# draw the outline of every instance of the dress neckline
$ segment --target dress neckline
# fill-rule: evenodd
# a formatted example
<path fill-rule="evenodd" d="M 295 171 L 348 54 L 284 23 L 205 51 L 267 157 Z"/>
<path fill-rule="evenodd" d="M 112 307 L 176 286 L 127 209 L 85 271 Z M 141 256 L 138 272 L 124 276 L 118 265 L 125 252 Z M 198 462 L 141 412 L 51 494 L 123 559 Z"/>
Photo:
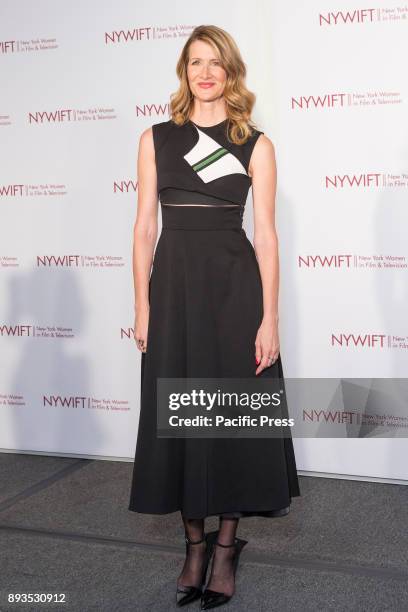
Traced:
<path fill-rule="evenodd" d="M 227 118 L 222 121 L 216 124 L 208 126 L 203 126 L 198 124 L 194 122 L 190 119 L 189 120 L 190 123 L 201 129 L 204 129 L 215 128 L 223 125 L 228 120 Z"/>

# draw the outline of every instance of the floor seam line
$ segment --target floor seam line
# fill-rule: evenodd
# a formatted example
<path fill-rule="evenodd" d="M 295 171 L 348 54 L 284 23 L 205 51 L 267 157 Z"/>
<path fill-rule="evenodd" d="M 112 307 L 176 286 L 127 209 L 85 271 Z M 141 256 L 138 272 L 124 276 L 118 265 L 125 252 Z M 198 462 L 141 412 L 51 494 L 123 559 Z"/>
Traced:
<path fill-rule="evenodd" d="M 0 502 L 0 513 L 7 510 L 20 501 L 28 498 L 38 492 L 45 489 L 70 474 L 84 467 L 95 460 L 79 459 L 73 464 L 66 466 L 60 470 L 36 483 L 29 486 L 22 491 Z"/>
<path fill-rule="evenodd" d="M 245 551 L 245 556 L 242 557 L 242 563 L 260 565 L 267 567 L 275 566 L 316 571 L 323 571 L 362 576 L 394 580 L 408 580 L 408 572 L 400 571 L 396 568 L 371 567 L 364 565 L 351 565 L 344 561 L 339 562 L 309 559 L 304 559 L 272 556 L 268 557 L 255 552 Z M 171 544 L 161 544 L 141 542 L 107 536 L 99 536 L 82 534 L 75 532 L 64 532 L 32 528 L 8 524 L 0 524 L 0 531 L 24 533 L 37 537 L 50 537 L 56 539 L 64 539 L 82 542 L 92 542 L 96 544 L 120 546 L 124 548 L 137 548 L 149 551 L 185 555 L 185 547 Z"/>

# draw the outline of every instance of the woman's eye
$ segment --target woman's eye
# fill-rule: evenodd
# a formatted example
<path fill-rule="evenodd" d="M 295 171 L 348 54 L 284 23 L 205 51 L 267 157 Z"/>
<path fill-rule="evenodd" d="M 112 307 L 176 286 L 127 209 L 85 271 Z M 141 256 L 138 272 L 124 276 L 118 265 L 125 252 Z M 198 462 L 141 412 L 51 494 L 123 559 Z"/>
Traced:
<path fill-rule="evenodd" d="M 212 63 L 212 65 L 219 66 L 221 65 L 221 62 L 218 60 L 214 60 Z M 196 65 L 199 64 L 199 60 L 192 60 L 191 63 L 192 65 Z"/>

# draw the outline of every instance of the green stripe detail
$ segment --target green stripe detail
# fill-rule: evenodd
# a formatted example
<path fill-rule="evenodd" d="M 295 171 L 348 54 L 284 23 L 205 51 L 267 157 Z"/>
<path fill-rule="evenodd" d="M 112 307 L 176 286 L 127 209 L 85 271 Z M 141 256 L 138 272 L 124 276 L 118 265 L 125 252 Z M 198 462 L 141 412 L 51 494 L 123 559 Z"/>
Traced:
<path fill-rule="evenodd" d="M 223 156 L 228 153 L 228 150 L 222 147 L 221 147 L 192 166 L 195 171 L 198 171 L 211 164 Z"/>

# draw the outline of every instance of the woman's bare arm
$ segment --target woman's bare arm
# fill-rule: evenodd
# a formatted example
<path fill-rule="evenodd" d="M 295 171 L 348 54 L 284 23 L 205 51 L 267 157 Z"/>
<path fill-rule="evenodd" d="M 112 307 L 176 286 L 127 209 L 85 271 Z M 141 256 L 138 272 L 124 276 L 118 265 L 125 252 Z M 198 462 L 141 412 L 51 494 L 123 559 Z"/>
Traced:
<path fill-rule="evenodd" d="M 158 228 L 158 212 L 157 179 L 152 127 L 142 133 L 140 139 L 137 166 L 138 186 L 137 213 L 134 228 L 133 253 L 134 300 L 135 314 L 135 339 L 143 339 L 145 348 L 147 344 L 147 331 L 149 307 L 149 282 Z"/>
<path fill-rule="evenodd" d="M 256 359 L 261 361 L 256 373 L 271 365 L 267 360 L 270 355 L 275 361 L 279 353 L 278 322 L 279 266 L 278 241 L 275 225 L 275 205 L 277 174 L 274 145 L 269 138 L 262 134 L 258 139 L 251 156 L 249 172 L 252 177 L 252 182 L 254 213 L 254 247 L 259 266 L 262 281 L 263 293 L 263 319 L 256 341 Z"/>

